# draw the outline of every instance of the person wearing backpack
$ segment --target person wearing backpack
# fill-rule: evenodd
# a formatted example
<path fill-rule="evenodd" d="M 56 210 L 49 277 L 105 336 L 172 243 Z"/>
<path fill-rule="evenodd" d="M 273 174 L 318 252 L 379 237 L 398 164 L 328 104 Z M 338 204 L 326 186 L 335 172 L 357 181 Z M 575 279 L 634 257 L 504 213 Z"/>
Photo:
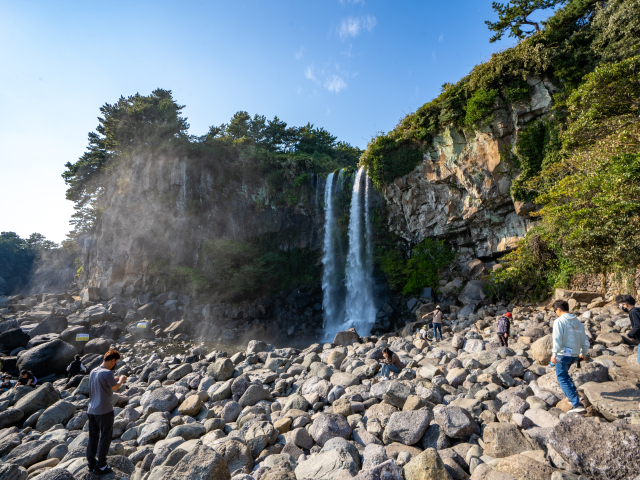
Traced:
<path fill-rule="evenodd" d="M 508 338 L 510 334 L 510 322 L 512 318 L 512 314 L 508 311 L 506 314 L 498 318 L 497 329 L 498 338 L 499 338 L 501 346 L 508 347 Z"/>
<path fill-rule="evenodd" d="M 579 363 L 588 353 L 590 345 L 587 339 L 584 326 L 575 315 L 569 313 L 569 306 L 566 300 L 555 300 L 552 307 L 558 318 L 554 321 L 552 337 L 553 343 L 550 366 L 555 366 L 557 380 L 562 390 L 574 407 L 566 413 L 582 413 L 586 411 L 579 398 L 576 387 L 569 374 L 569 369 L 573 363 Z"/>
<path fill-rule="evenodd" d="M 86 373 L 86 367 L 82 363 L 80 359 L 80 355 L 75 355 L 74 360 L 67 368 L 68 376 L 65 385 L 69 383 L 70 379 L 81 372 Z"/>

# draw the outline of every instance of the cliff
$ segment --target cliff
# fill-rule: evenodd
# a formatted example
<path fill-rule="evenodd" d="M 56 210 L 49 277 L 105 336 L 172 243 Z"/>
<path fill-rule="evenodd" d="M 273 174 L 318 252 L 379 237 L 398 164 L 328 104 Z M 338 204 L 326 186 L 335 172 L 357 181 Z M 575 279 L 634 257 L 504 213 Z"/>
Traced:
<path fill-rule="evenodd" d="M 432 137 L 421 162 L 409 173 L 397 178 L 382 188 L 389 207 L 388 223 L 390 228 L 406 240 L 416 244 L 428 237 L 444 238 L 453 244 L 460 254 L 458 260 L 462 266 L 475 257 L 488 260 L 514 249 L 518 240 L 523 238 L 534 222 L 528 214 L 535 208 L 531 203 L 514 201 L 510 193 L 513 180 L 519 173 L 505 153 L 511 149 L 523 125 L 548 113 L 552 104 L 551 94 L 556 90 L 547 79 L 532 77 L 526 80 L 532 90 L 529 100 L 510 103 L 498 102 L 489 125 L 475 132 L 448 125 Z"/>
<path fill-rule="evenodd" d="M 169 269 L 184 266 L 196 269 L 201 262 L 202 248 L 208 240 L 224 238 L 240 242 L 259 236 L 267 236 L 278 249 L 287 250 L 294 248 L 315 250 L 320 246 L 322 219 L 321 196 L 316 193 L 324 188 L 324 180 L 315 175 L 299 189 L 301 193 L 295 204 L 275 206 L 268 192 L 269 186 L 266 178 L 249 165 L 233 169 L 211 158 L 207 159 L 159 154 L 136 154 L 110 178 L 103 196 L 102 214 L 94 235 L 83 237 L 80 241 L 83 270 L 81 284 L 100 288 L 105 299 L 120 293 L 135 295 L 142 292 L 163 290 L 163 275 Z"/>

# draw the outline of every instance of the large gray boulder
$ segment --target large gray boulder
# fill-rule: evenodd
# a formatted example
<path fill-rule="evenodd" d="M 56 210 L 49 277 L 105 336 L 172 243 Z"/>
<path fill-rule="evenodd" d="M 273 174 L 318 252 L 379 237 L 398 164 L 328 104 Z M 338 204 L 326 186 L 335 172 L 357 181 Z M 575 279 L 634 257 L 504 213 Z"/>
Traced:
<path fill-rule="evenodd" d="M 45 410 L 40 416 L 36 424 L 36 431 L 44 432 L 48 430 L 55 425 L 60 424 L 66 424 L 74 415 L 77 407 L 73 404 L 64 400 L 61 400 L 56 403 Z"/>
<path fill-rule="evenodd" d="M 575 414 L 569 414 L 563 418 L 553 430 L 548 440 L 548 446 L 552 447 L 562 458 L 567 463 L 571 470 L 589 478 L 613 480 L 631 479 L 637 476 L 640 463 L 640 425 L 631 425 L 608 423 L 597 423 L 588 418 L 584 418 Z"/>
<path fill-rule="evenodd" d="M 38 346 L 25 352 L 18 358 L 17 365 L 17 370 L 31 370 L 36 377 L 43 377 L 55 373 L 64 374 L 68 365 L 72 362 L 78 351 L 72 346 L 59 339 L 52 341 Z"/>
<path fill-rule="evenodd" d="M 23 467 L 13 464 L 4 463 L 6 464 L 0 464 L 0 478 L 3 480 L 26 480 L 28 476 L 27 470 Z"/>
<path fill-rule="evenodd" d="M 22 348 L 26 347 L 31 337 L 26 333 L 23 332 L 21 328 L 14 328 L 0 333 L 0 351 L 10 352 L 18 348 Z"/>
<path fill-rule="evenodd" d="M 214 377 L 216 381 L 225 381 L 229 379 L 233 376 L 234 368 L 235 368 L 232 361 L 228 358 L 224 357 L 222 358 L 218 358 L 213 364 L 208 367 L 207 372 Z"/>
<path fill-rule="evenodd" d="M 396 412 L 392 414 L 386 427 L 386 436 L 393 441 L 399 442 L 405 445 L 412 445 L 417 443 L 423 436 L 431 421 L 431 417 L 430 410 L 423 410 Z"/>
<path fill-rule="evenodd" d="M 9 408 L 3 411 L 0 411 L 0 429 L 2 429 L 15 425 L 21 421 L 24 417 L 24 413 L 22 410 L 15 408 Z"/>
<path fill-rule="evenodd" d="M 22 398 L 16 402 L 15 407 L 20 409 L 25 413 L 25 419 L 41 409 L 46 409 L 57 402 L 60 398 L 60 395 L 50 382 L 48 382 L 41 385 L 37 388 L 33 389 Z"/>
<path fill-rule="evenodd" d="M 84 354 L 91 354 L 104 355 L 109 349 L 112 342 L 111 340 L 103 338 L 93 338 L 84 344 Z"/>
<path fill-rule="evenodd" d="M 479 433 L 480 429 L 469 412 L 461 407 L 453 406 L 440 406 L 434 409 L 434 420 L 442 429 L 447 436 L 451 438 L 466 438 L 475 433 Z"/>
<path fill-rule="evenodd" d="M 483 290 L 484 282 L 480 280 L 470 280 L 465 286 L 462 291 L 458 296 L 458 299 L 465 305 L 476 305 L 486 298 L 486 296 Z"/>
<path fill-rule="evenodd" d="M 85 326 L 79 325 L 77 326 L 70 326 L 60 333 L 60 339 L 69 344 L 73 346 L 77 349 L 78 353 L 82 354 L 84 350 L 84 347 L 87 342 L 82 340 L 78 341 L 76 336 L 79 334 L 89 334 L 89 329 Z"/>
<path fill-rule="evenodd" d="M 517 454 L 534 449 L 530 443 L 525 438 L 516 425 L 511 423 L 489 423 L 483 430 L 484 452 L 495 458 L 502 458 Z"/>
<path fill-rule="evenodd" d="M 330 480 L 336 477 L 338 471 L 345 469 L 349 471 L 352 476 L 357 474 L 357 465 L 354 461 L 350 453 L 342 449 L 334 449 L 314 456 L 309 459 L 298 464 L 295 469 L 295 474 L 297 479 L 320 480 Z"/>
<path fill-rule="evenodd" d="M 212 447 L 224 460 L 230 472 L 240 471 L 247 474 L 252 471 L 254 464 L 252 455 L 250 449 L 241 441 L 237 439 L 231 439 L 226 441 L 214 444 Z"/>
<path fill-rule="evenodd" d="M 341 415 L 329 413 L 320 413 L 315 419 L 310 429 L 310 433 L 315 442 L 320 446 L 324 446 L 325 442 L 334 437 L 341 437 L 348 440 L 351 433 L 351 428 L 345 418 Z"/>
<path fill-rule="evenodd" d="M 154 411 L 165 412 L 170 412 L 178 406 L 178 399 L 174 393 L 166 388 L 162 387 L 154 390 L 147 396 L 143 397 L 142 405 L 144 408 L 153 407 Z"/>
<path fill-rule="evenodd" d="M 336 334 L 333 342 L 335 345 L 346 346 L 352 345 L 359 342 L 360 338 L 354 327 L 347 330 L 339 332 Z"/>
<path fill-rule="evenodd" d="M 67 327 L 67 320 L 66 316 L 57 316 L 53 315 L 46 318 L 35 327 L 29 332 L 29 336 L 32 338 L 39 335 L 55 333 L 58 334 L 62 333 Z"/>
<path fill-rule="evenodd" d="M 21 445 L 13 449 L 7 456 L 5 462 L 21 466 L 27 468 L 34 464 L 46 459 L 47 455 L 51 449 L 57 445 L 57 442 L 53 440 L 35 440 Z"/>
<path fill-rule="evenodd" d="M 202 445 L 199 445 L 180 460 L 176 466 L 169 472 L 165 473 L 161 480 L 182 480 L 186 479 L 195 480 L 230 480 L 231 476 L 229 468 L 223 457 L 210 447 Z"/>

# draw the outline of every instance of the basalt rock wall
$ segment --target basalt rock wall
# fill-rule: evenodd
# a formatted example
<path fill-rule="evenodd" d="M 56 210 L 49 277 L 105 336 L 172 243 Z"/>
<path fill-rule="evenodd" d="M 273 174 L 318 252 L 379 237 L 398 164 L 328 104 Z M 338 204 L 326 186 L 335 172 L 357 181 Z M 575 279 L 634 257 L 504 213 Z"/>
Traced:
<path fill-rule="evenodd" d="M 449 126 L 434 137 L 421 163 L 409 174 L 396 179 L 385 187 L 383 192 L 389 207 L 388 223 L 390 228 L 409 241 L 417 243 L 428 237 L 446 238 L 457 248 L 461 265 L 474 258 L 489 260 L 512 250 L 535 222 L 529 215 L 535 205 L 514 201 L 510 195 L 511 180 L 519 173 L 503 154 L 512 148 L 519 131 L 524 124 L 548 114 L 552 103 L 551 95 L 556 89 L 545 79 L 533 77 L 527 81 L 533 89 L 530 101 L 497 105 L 491 123 L 480 131 L 470 132 Z"/>
<path fill-rule="evenodd" d="M 251 165 L 234 165 L 232 170 L 215 162 L 184 156 L 146 153 L 135 155 L 111 175 L 103 198 L 101 219 L 94 235 L 81 239 L 83 273 L 80 277 L 80 285 L 100 288 L 105 299 L 121 292 L 130 295 L 153 290 L 157 280 L 154 265 L 197 267 L 202 245 L 209 239 L 223 238 L 241 241 L 262 234 L 272 234 L 279 248 L 286 250 L 293 247 L 316 249 L 321 247 L 322 231 L 322 195 L 316 195 L 316 190 L 324 191 L 324 179 L 314 175 L 295 205 L 275 206 L 269 196 L 266 175 Z"/>

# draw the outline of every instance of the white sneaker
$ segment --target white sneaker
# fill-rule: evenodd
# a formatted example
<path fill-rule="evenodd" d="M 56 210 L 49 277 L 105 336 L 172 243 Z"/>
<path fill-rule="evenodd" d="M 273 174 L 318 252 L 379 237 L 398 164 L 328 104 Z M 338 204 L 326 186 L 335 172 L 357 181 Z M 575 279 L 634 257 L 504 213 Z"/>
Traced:
<path fill-rule="evenodd" d="M 582 413 L 586 412 L 586 409 L 583 407 L 577 407 L 572 409 L 571 409 L 566 413 Z"/>

